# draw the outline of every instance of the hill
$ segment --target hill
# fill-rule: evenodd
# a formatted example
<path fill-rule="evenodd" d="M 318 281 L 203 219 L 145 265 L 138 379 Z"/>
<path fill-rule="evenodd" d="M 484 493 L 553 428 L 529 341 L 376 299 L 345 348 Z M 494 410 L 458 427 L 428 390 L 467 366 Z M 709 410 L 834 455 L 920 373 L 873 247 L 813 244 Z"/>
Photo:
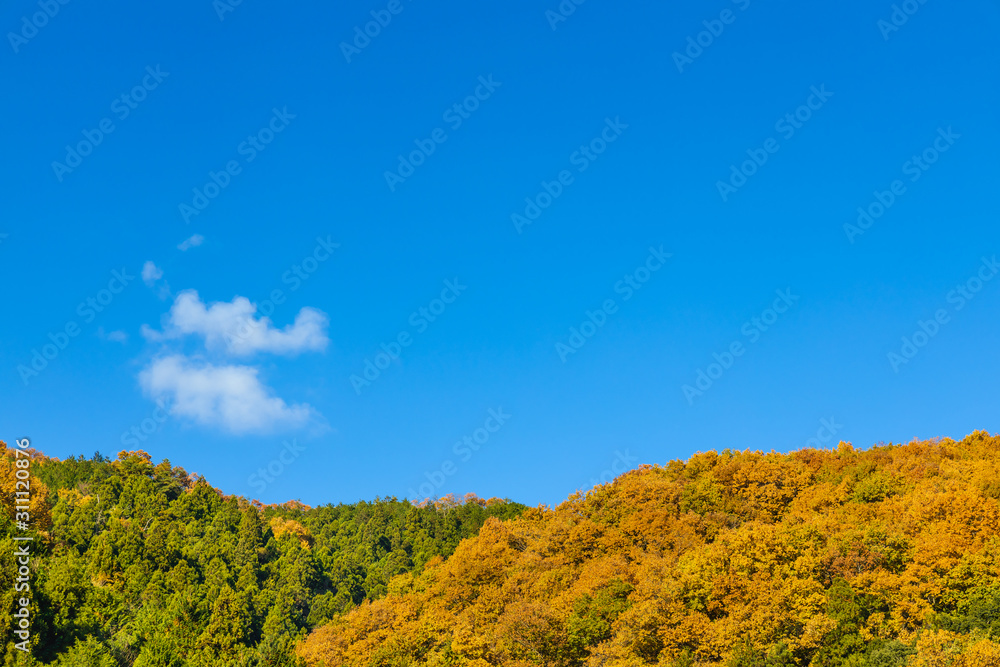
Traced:
<path fill-rule="evenodd" d="M 978 431 L 959 442 L 947 439 L 857 450 L 845 442 L 833 451 L 808 449 L 787 454 L 728 451 L 703 453 L 662 466 L 645 466 L 552 509 L 529 509 L 513 520 L 488 519 L 478 535 L 463 542 L 448 559 L 435 558 L 420 572 L 410 571 L 391 580 L 387 597 L 365 603 L 311 633 L 297 650 L 310 667 L 411 665 L 477 667 L 695 665 L 762 666 L 983 667 L 1000 665 L 1000 438 Z"/>
<path fill-rule="evenodd" d="M 451 555 L 461 540 L 475 534 L 488 519 L 510 519 L 525 508 L 505 500 L 483 500 L 470 495 L 460 502 L 450 497 L 422 507 L 394 499 L 312 508 L 294 502 L 270 507 L 223 493 L 166 461 L 155 466 L 145 452 L 122 452 L 114 462 L 98 455 L 60 461 L 34 453 L 30 466 L 32 535 L 30 572 L 31 658 L 15 650 L 14 627 L 16 562 L 14 536 L 23 534 L 14 524 L 16 465 L 13 449 L 0 441 L 0 624 L 5 638 L 2 666 L 47 665 L 69 667 L 298 666 L 293 645 L 308 631 L 359 604 L 384 596 L 394 575 L 420 571 L 430 559 Z"/>

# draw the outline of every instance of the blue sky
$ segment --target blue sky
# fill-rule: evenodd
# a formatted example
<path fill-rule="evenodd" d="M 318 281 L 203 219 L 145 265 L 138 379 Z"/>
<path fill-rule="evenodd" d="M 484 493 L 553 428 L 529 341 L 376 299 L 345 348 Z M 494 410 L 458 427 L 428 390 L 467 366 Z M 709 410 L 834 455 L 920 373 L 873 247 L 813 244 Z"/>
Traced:
<path fill-rule="evenodd" d="M 467 492 L 551 504 L 628 468 L 726 447 L 785 451 L 844 439 L 857 445 L 996 430 L 1000 289 L 994 257 L 1000 252 L 997 198 L 1000 9 L 995 1 L 802 4 L 720 0 L 685 3 L 514 2 L 442 7 L 411 0 L 281 6 L 202 0 L 155 7 L 114 1 L 98 5 L 16 1 L 0 10 L 4 34 L 5 215 L 0 227 L 0 269 L 5 287 L 0 353 L 0 438 L 26 437 L 53 457 L 140 448 L 200 474 L 225 491 L 277 502 L 296 497 L 309 504 Z"/>

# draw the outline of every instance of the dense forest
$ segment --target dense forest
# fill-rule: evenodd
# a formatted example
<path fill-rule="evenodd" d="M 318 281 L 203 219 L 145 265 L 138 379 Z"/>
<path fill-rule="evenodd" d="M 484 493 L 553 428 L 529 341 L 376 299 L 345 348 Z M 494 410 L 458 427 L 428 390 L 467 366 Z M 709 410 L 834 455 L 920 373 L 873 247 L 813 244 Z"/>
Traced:
<path fill-rule="evenodd" d="M 272 507 L 225 494 L 166 461 L 155 466 L 145 452 L 123 452 L 113 461 L 98 455 L 59 461 L 33 453 L 31 464 L 31 614 L 30 655 L 15 649 L 15 588 L 15 536 L 24 534 L 14 524 L 16 465 L 13 449 L 0 442 L 0 485 L 3 507 L 0 519 L 0 626 L 4 635 L 2 665 L 52 665 L 62 667 L 237 667 L 302 665 L 293 648 L 307 632 L 367 601 L 385 596 L 395 575 L 420 571 L 431 560 L 450 555 L 463 539 L 475 535 L 488 519 L 510 520 L 526 508 L 505 500 L 449 497 L 419 506 L 394 499 L 312 508 L 294 502 Z"/>
<path fill-rule="evenodd" d="M 834 450 L 808 449 L 787 454 L 728 451 L 703 453 L 662 466 L 644 466 L 551 509 L 530 509 L 510 521 L 490 518 L 476 537 L 463 541 L 450 557 L 432 559 L 423 570 L 401 574 L 390 582 L 388 596 L 362 604 L 311 633 L 297 650 L 310 666 L 631 667 L 641 666 L 814 667 L 1000 667 L 1000 438 L 979 431 L 959 442 L 946 439 L 858 450 L 843 442 Z"/>
<path fill-rule="evenodd" d="M 144 452 L 123 452 L 116 458 L 33 459 L 32 513 L 37 540 L 32 563 L 33 655 L 20 655 L 7 635 L 2 666 L 119 667 L 248 666 L 369 667 L 638 667 L 645 664 L 672 667 L 1000 667 L 1000 438 L 979 431 L 959 442 L 947 439 L 856 449 L 846 442 L 831 450 L 808 449 L 786 454 L 723 450 L 630 472 L 554 507 L 528 508 L 505 500 L 445 499 L 416 506 L 393 499 L 311 509 L 296 502 L 272 507 L 225 494 L 165 461 L 155 466 Z M 0 624 L 13 627 L 14 452 L 4 447 L 0 467 L 5 512 L 0 522 Z"/>

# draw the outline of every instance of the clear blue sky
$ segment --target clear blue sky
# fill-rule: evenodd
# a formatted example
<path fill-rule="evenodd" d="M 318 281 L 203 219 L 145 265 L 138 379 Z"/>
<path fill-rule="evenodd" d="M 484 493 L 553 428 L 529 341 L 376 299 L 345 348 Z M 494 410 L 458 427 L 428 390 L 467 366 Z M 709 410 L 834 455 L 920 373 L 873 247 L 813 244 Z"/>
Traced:
<path fill-rule="evenodd" d="M 30 437 L 41 451 L 59 457 L 140 448 L 200 474 L 228 493 L 317 504 L 393 495 L 466 493 L 553 504 L 611 472 L 724 447 L 787 450 L 844 439 L 858 445 L 997 430 L 1000 288 L 990 261 L 1000 250 L 997 201 L 1000 8 L 995 0 L 911 2 L 894 15 L 893 2 L 787 3 L 721 0 L 674 3 L 563 2 L 494 2 L 442 7 L 419 1 L 275 5 L 247 0 L 234 7 L 202 0 L 159 7 L 126 2 L 53 4 L 47 18 L 38 3 L 18 0 L 0 10 L 5 95 L 3 180 L 0 438 Z M 403 334 L 397 360 L 375 356 Z M 233 323 L 249 321 L 249 333 L 232 337 Z M 269 465 L 280 472 L 267 481 L 253 475 Z"/>

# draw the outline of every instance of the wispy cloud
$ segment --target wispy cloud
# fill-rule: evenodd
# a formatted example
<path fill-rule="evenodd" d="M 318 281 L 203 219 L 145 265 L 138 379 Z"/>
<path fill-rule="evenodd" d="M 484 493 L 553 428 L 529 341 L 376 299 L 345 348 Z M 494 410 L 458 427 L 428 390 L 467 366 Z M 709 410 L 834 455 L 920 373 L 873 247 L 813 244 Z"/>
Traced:
<path fill-rule="evenodd" d="M 141 277 L 147 286 L 152 287 L 163 275 L 163 271 L 151 260 L 145 262 L 142 268 Z"/>
<path fill-rule="evenodd" d="M 106 332 L 103 327 L 99 327 L 97 333 L 100 338 L 104 340 L 125 344 L 128 340 L 128 334 L 121 330 L 117 330 Z"/>
<path fill-rule="evenodd" d="M 185 240 L 177 246 L 178 249 L 185 252 L 191 248 L 199 246 L 203 243 L 204 237 L 199 234 L 194 234 Z"/>

